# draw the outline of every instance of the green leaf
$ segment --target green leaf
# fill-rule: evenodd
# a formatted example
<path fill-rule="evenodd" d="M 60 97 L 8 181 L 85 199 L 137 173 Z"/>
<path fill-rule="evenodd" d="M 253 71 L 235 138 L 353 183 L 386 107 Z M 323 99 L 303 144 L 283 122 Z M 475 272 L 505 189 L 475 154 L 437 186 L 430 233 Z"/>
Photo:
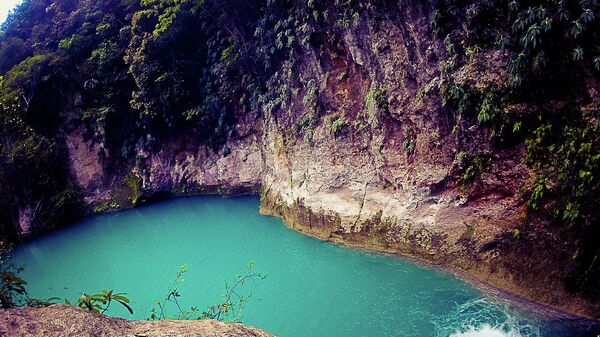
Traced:
<path fill-rule="evenodd" d="M 584 52 L 582 48 L 580 47 L 574 49 L 572 54 L 573 56 L 573 60 L 575 61 L 579 61 L 583 60 Z"/>
<path fill-rule="evenodd" d="M 124 301 L 117 300 L 117 302 L 124 306 L 130 313 L 132 315 L 134 314 L 133 309 Z"/>
<path fill-rule="evenodd" d="M 512 132 L 515 133 L 519 132 L 522 126 L 522 122 L 519 121 L 519 122 L 514 123 Z"/>
<path fill-rule="evenodd" d="M 121 295 L 114 295 L 113 298 L 114 299 L 118 301 L 122 301 L 128 303 L 131 301 L 126 297 Z"/>

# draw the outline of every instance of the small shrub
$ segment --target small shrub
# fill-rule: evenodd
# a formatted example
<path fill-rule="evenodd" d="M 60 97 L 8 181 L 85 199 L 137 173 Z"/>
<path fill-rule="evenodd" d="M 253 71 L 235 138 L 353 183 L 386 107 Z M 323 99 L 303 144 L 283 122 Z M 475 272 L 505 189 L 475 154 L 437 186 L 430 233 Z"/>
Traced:
<path fill-rule="evenodd" d="M 378 126 L 380 121 L 381 116 L 388 112 L 389 105 L 388 100 L 386 89 L 383 85 L 377 85 L 368 91 L 365 100 L 365 106 L 366 110 L 365 114 L 367 119 L 368 124 L 373 128 Z"/>
<path fill-rule="evenodd" d="M 81 41 L 82 41 L 82 37 L 78 34 L 74 34 L 69 37 L 59 41 L 58 46 L 62 49 L 69 49 Z"/>
<path fill-rule="evenodd" d="M 24 269 L 11 265 L 5 265 L 4 261 L 2 261 L 2 268 L 0 271 L 0 308 L 4 309 L 22 305 L 26 305 L 28 294 L 25 288 L 26 282 L 17 275 Z"/>
<path fill-rule="evenodd" d="M 315 80 L 312 79 L 307 82 L 306 88 L 306 93 L 303 99 L 303 104 L 306 112 L 300 119 L 299 123 L 300 131 L 304 134 L 304 138 L 308 143 L 312 143 L 313 134 L 314 132 L 313 130 L 317 115 L 318 99 L 318 89 Z"/>
<path fill-rule="evenodd" d="M 125 295 L 125 293 L 116 293 L 111 290 L 104 290 L 100 293 L 96 294 L 88 294 L 84 293 L 78 298 L 77 302 L 77 306 L 93 312 L 104 314 L 110 307 L 113 302 L 119 303 L 129 311 L 129 313 L 133 315 L 133 310 L 129 304 L 130 300 Z"/>
<path fill-rule="evenodd" d="M 96 206 L 93 210 L 94 213 L 102 213 L 112 209 L 116 209 L 120 208 L 120 206 L 116 201 L 112 200 L 107 200 Z"/>
<path fill-rule="evenodd" d="M 470 184 L 485 171 L 489 170 L 491 163 L 489 158 L 485 158 L 480 156 L 474 158 L 471 162 L 466 168 L 460 179 L 460 183 L 462 186 L 466 186 Z"/>
<path fill-rule="evenodd" d="M 232 283 L 225 283 L 225 293 L 220 302 L 207 308 L 207 309 L 201 312 L 196 306 L 192 306 L 189 310 L 182 308 L 179 299 L 181 295 L 179 290 L 180 286 L 184 281 L 183 276 L 187 271 L 187 265 L 182 265 L 179 269 L 175 278 L 164 299 L 156 301 L 157 307 L 152 308 L 148 320 L 180 319 L 178 320 L 207 319 L 224 320 L 236 322 L 240 321 L 242 317 L 244 304 L 252 295 L 243 293 L 243 287 L 248 281 L 264 280 L 267 275 L 254 272 L 254 263 L 251 261 L 247 264 L 245 273 L 237 276 Z M 169 311 L 173 306 L 176 313 L 173 317 L 169 315 Z"/>
<path fill-rule="evenodd" d="M 133 172 L 129 172 L 129 173 L 125 178 L 125 185 L 130 189 L 131 195 L 129 199 L 132 205 L 136 205 L 138 202 L 140 197 L 142 196 L 141 183 L 139 179 Z"/>
<path fill-rule="evenodd" d="M 482 124 L 487 123 L 491 121 L 497 116 L 499 116 L 501 111 L 498 106 L 498 102 L 495 95 L 492 93 L 488 93 L 484 98 L 481 105 L 477 118 L 477 123 Z"/>
<path fill-rule="evenodd" d="M 403 142 L 403 148 L 404 150 L 407 154 L 409 156 L 413 154 L 415 150 L 416 146 L 416 139 L 413 135 L 413 137 L 407 137 Z"/>
<path fill-rule="evenodd" d="M 349 124 L 348 120 L 342 117 L 341 117 L 337 119 L 331 124 L 331 130 L 334 136 L 338 136 L 344 128 L 348 126 Z"/>

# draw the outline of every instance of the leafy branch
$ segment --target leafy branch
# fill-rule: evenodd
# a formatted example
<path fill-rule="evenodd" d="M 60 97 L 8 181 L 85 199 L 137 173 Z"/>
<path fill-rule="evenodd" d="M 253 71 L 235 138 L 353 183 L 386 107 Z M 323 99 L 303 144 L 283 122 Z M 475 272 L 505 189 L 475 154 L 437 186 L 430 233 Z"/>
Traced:
<path fill-rule="evenodd" d="M 77 306 L 98 313 L 104 314 L 110 307 L 112 302 L 116 302 L 120 304 L 128 310 L 131 315 L 133 315 L 133 310 L 129 304 L 130 300 L 125 296 L 124 297 L 125 293 L 116 293 L 111 290 L 104 290 L 98 294 L 88 294 L 84 293 L 78 298 L 77 302 Z M 66 304 L 70 304 L 69 300 L 65 300 Z"/>
<path fill-rule="evenodd" d="M 197 306 L 192 306 L 189 310 L 183 309 L 179 299 L 181 296 L 178 286 L 184 282 L 183 276 L 187 271 L 187 265 L 182 265 L 179 269 L 175 278 L 163 300 L 156 302 L 157 307 L 152 308 L 149 320 L 162 320 L 170 318 L 181 320 L 204 319 L 210 319 L 234 321 L 240 321 L 241 319 L 245 302 L 251 297 L 251 293 L 246 294 L 242 293 L 242 288 L 247 282 L 265 279 L 267 275 L 253 271 L 254 266 L 254 262 L 248 262 L 245 273 L 237 276 L 231 284 L 225 282 L 225 293 L 220 302 L 212 306 L 200 313 Z M 175 305 L 177 313 L 174 317 L 168 314 L 169 305 Z"/>
<path fill-rule="evenodd" d="M 253 272 L 254 263 L 249 261 L 245 274 L 236 276 L 234 281 L 230 286 L 226 281 L 225 285 L 226 293 L 221 302 L 208 308 L 209 309 L 203 312 L 200 318 L 205 319 L 211 319 L 222 320 L 233 315 L 233 321 L 240 321 L 243 313 L 244 303 L 252 296 L 251 293 L 246 295 L 239 292 L 240 289 L 247 281 L 264 280 L 267 276 L 264 274 Z"/>

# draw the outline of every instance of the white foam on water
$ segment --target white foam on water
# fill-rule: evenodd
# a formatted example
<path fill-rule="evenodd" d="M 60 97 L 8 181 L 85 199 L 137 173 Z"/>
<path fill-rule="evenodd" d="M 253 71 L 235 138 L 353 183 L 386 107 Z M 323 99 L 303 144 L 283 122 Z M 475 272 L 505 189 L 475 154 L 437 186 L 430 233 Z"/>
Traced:
<path fill-rule="evenodd" d="M 478 328 L 472 327 L 465 332 L 457 332 L 450 335 L 450 337 L 523 337 L 520 332 L 516 329 L 512 329 L 507 332 L 499 327 L 493 327 L 487 324 L 485 324 Z"/>
<path fill-rule="evenodd" d="M 516 314 L 506 303 L 498 302 L 488 298 L 482 298 L 474 299 L 458 305 L 453 312 L 449 314 L 445 321 L 440 322 L 438 333 L 435 337 L 540 337 L 540 332 L 538 324 L 534 321 L 529 319 L 525 319 Z"/>

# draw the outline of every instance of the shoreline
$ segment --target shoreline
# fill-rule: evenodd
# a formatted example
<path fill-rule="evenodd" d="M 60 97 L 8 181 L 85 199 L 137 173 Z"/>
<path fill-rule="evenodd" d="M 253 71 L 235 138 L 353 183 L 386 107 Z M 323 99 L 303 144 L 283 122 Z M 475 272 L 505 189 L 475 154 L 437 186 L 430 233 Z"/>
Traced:
<path fill-rule="evenodd" d="M 260 199 L 260 194 L 252 193 L 226 194 L 218 193 L 204 193 L 184 195 L 173 195 L 163 198 L 153 199 L 135 206 L 118 208 L 96 213 L 91 213 L 72 223 L 65 225 L 68 227 L 88 217 L 119 213 L 124 211 L 146 207 L 158 203 L 183 198 L 209 197 L 228 198 L 249 197 L 259 199 L 259 207 L 258 212 L 263 215 L 280 218 L 285 226 L 291 230 L 314 239 L 346 248 L 361 251 L 366 253 L 382 255 L 415 263 L 452 275 L 472 286 L 479 291 L 493 298 L 507 302 L 512 306 L 526 311 L 530 313 L 558 319 L 589 322 L 591 326 L 600 326 L 600 319 L 566 310 L 564 308 L 533 300 L 521 294 L 510 287 L 504 288 L 488 282 L 476 273 L 465 270 L 459 266 L 430 260 L 420 255 L 401 252 L 390 249 L 381 249 L 376 247 L 345 240 L 341 237 L 323 238 L 302 228 L 291 225 L 279 211 L 266 207 Z M 54 231 L 28 237 L 15 243 L 17 244 L 34 240 L 53 232 Z M 66 227 L 62 226 L 53 231 Z M 502 280 L 497 277 L 493 279 Z"/>
<path fill-rule="evenodd" d="M 586 309 L 580 307 L 581 311 L 577 312 L 567 309 L 567 306 L 554 305 L 533 299 L 523 294 L 523 290 L 527 290 L 527 287 L 518 287 L 505 278 L 493 276 L 487 279 L 481 276 L 481 271 L 475 269 L 467 270 L 458 263 L 450 264 L 429 259 L 421 255 L 377 246 L 367 242 L 358 242 L 345 239 L 344 236 L 332 235 L 328 238 L 321 237 L 319 233 L 315 233 L 305 229 L 301 224 L 291 224 L 286 217 L 286 213 L 268 206 L 261 200 L 260 210 L 261 214 L 280 218 L 287 227 L 297 232 L 321 241 L 371 253 L 386 255 L 411 261 L 427 266 L 433 267 L 452 274 L 483 292 L 499 298 L 507 300 L 511 303 L 534 312 L 539 312 L 546 316 L 556 317 L 561 319 L 582 320 L 593 322 L 600 327 L 600 319 L 583 313 Z M 501 284 L 508 285 L 502 288 Z M 577 303 L 576 300 L 569 303 Z M 499 282 L 488 282 L 495 280 Z M 288 209 L 292 208 L 288 205 Z"/>

